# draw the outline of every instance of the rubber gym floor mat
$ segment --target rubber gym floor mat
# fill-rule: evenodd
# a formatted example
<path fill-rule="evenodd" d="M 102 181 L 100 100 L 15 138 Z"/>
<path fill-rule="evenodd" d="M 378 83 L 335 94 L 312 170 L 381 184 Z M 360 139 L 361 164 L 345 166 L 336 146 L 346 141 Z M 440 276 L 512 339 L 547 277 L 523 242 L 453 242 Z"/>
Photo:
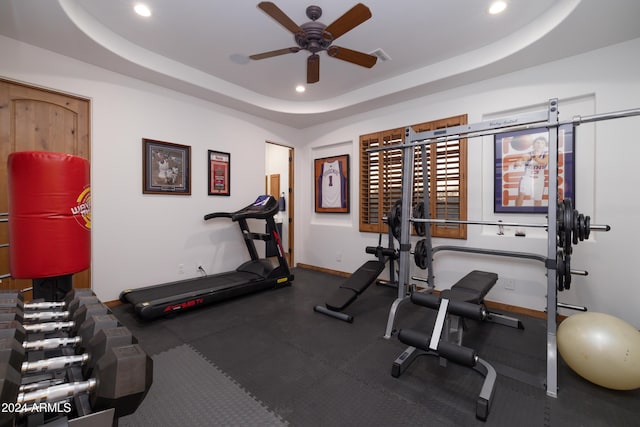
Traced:
<path fill-rule="evenodd" d="M 544 388 L 546 365 L 546 325 L 545 320 L 513 314 L 525 323 L 524 331 L 490 323 L 468 322 L 464 337 L 465 345 L 476 349 L 498 372 L 494 403 L 487 422 L 475 419 L 475 400 L 483 380 L 481 375 L 470 369 L 452 364 L 445 368 L 440 367 L 436 357 L 421 357 L 399 378 L 391 377 L 391 365 L 406 347 L 395 336 L 388 340 L 383 338 L 389 308 L 395 297 L 387 288 L 372 285 L 348 310 L 355 315 L 354 323 L 350 324 L 313 312 L 313 306 L 321 303 L 344 278 L 297 267 L 295 283 L 290 287 L 233 300 L 176 316 L 147 323 L 138 323 L 133 313 L 118 307 L 116 311 L 124 325 L 131 326 L 147 351 L 163 352 L 185 343 L 201 358 L 210 362 L 243 392 L 263 404 L 278 417 L 293 426 L 430 426 L 538 427 L 567 426 L 638 426 L 638 402 L 640 391 L 620 392 L 597 387 L 575 374 L 558 358 L 558 398 L 547 397 Z M 398 312 L 396 328 L 427 329 L 432 328 L 436 312 L 406 303 Z M 170 397 L 162 402 L 164 412 L 181 412 L 187 404 L 170 393 L 180 385 L 161 386 L 156 383 L 152 393 L 167 393 Z M 168 425 L 154 418 L 144 425 Z M 156 369 L 173 370 L 179 361 Z M 176 425 L 192 425 L 189 420 L 171 421 Z M 210 401 L 200 404 L 206 412 Z M 187 385 L 195 375 L 187 375 Z"/>
<path fill-rule="evenodd" d="M 213 359 L 239 383 L 275 410 L 292 425 L 308 427 L 323 426 L 415 426 L 423 425 L 454 426 L 458 425 L 436 414 L 431 415 L 431 424 L 425 424 L 425 412 L 423 407 L 370 381 L 364 380 L 333 365 L 343 363 L 338 357 L 331 363 L 325 357 L 289 341 L 281 340 L 265 331 L 239 326 L 211 340 L 200 340 L 193 345 Z M 242 352 L 228 350 L 234 340 L 243 341 Z"/>
<path fill-rule="evenodd" d="M 155 355 L 181 345 L 186 341 L 165 326 L 171 323 L 171 319 L 159 319 L 153 322 L 139 318 L 135 313 L 131 305 L 127 304 L 123 304 L 111 308 L 113 313 L 123 325 L 126 326 L 139 341 L 139 343 L 147 353 L 153 357 Z"/>
<path fill-rule="evenodd" d="M 119 420 L 119 427 L 149 426 L 287 426 L 286 422 L 239 386 L 236 382 L 207 360 L 189 345 L 185 344 L 154 356 L 154 382 L 147 396 L 136 412 Z"/>

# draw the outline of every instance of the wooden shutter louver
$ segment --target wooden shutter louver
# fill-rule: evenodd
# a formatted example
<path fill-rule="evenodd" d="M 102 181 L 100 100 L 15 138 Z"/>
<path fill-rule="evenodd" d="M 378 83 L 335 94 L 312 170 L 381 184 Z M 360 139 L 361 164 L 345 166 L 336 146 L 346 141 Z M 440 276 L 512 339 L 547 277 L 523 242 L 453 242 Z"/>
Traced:
<path fill-rule="evenodd" d="M 383 152 L 383 167 L 381 179 L 384 184 L 382 195 L 383 203 L 383 216 L 387 215 L 397 200 L 402 199 L 402 160 L 403 154 L 401 148 L 396 150 L 388 150 Z M 400 145 L 403 141 L 404 129 L 397 129 L 383 132 L 383 141 L 384 146 Z"/>
<path fill-rule="evenodd" d="M 379 209 L 380 211 L 380 200 L 379 196 L 380 190 L 380 152 L 368 152 L 367 149 L 380 147 L 381 137 L 377 132 L 376 134 L 365 135 L 360 137 L 360 231 L 378 232 L 380 220 Z"/>

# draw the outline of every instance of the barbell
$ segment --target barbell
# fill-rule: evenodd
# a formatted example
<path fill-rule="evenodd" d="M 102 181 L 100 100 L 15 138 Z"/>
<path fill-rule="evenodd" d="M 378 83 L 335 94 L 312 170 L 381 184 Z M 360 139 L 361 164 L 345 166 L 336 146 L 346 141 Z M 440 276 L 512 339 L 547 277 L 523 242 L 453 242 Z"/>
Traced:
<path fill-rule="evenodd" d="M 565 199 L 558 202 L 556 219 L 557 227 L 557 244 L 564 249 L 565 253 L 571 254 L 571 244 L 576 244 L 589 238 L 591 231 L 611 231 L 611 226 L 600 224 L 591 224 L 591 219 L 574 209 L 571 199 Z M 413 224 L 417 235 L 425 236 L 425 224 L 457 224 L 522 227 L 548 229 L 548 223 L 525 223 L 496 221 L 444 219 L 424 218 L 425 214 L 424 204 L 420 201 L 413 210 L 413 217 L 409 219 Z M 388 223 L 395 238 L 399 238 L 402 225 L 401 211 L 402 201 L 397 199 L 388 215 Z"/>
<path fill-rule="evenodd" d="M 532 253 L 508 251 L 457 246 L 450 246 L 445 245 L 432 248 L 432 253 L 443 251 L 453 251 L 478 254 L 528 259 L 540 262 L 546 266 L 551 265 L 545 256 Z M 570 288 L 571 282 L 571 275 L 576 275 L 587 276 L 589 272 L 582 270 L 575 270 L 571 269 L 571 256 L 566 254 L 560 248 L 554 261 L 553 268 L 556 269 L 556 279 L 558 290 L 562 291 Z M 428 256 L 426 239 L 417 240 L 414 250 L 410 252 L 414 255 L 414 260 L 417 266 L 424 270 L 428 268 Z M 414 276 L 412 279 L 418 280 Z"/>

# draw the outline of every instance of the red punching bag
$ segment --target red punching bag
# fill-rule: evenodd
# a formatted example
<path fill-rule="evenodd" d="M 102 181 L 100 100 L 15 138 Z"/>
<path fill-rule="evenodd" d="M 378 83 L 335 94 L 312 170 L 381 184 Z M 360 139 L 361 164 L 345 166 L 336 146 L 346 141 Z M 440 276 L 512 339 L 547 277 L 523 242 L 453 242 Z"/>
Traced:
<path fill-rule="evenodd" d="M 18 279 L 33 279 L 60 276 L 82 271 L 90 267 L 90 210 L 91 206 L 89 161 L 80 157 L 63 153 L 25 151 L 9 154 L 8 161 L 9 264 L 11 276 Z"/>

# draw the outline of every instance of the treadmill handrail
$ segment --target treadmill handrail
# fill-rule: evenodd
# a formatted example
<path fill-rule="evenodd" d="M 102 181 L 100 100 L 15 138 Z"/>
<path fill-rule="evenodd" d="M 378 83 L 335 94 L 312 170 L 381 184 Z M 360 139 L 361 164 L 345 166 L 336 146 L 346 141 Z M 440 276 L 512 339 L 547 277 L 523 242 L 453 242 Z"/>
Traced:
<path fill-rule="evenodd" d="M 205 221 L 206 220 L 223 217 L 232 219 L 232 221 L 237 221 L 243 219 L 266 219 L 275 216 L 279 209 L 278 203 L 274 197 L 269 195 L 270 196 L 261 196 L 253 203 L 235 212 L 221 212 L 211 213 L 204 216 Z"/>
<path fill-rule="evenodd" d="M 222 212 L 217 212 L 213 213 L 207 214 L 204 216 L 204 220 L 208 220 L 210 219 L 224 217 L 228 218 L 232 218 L 233 214 L 234 213 Z"/>

